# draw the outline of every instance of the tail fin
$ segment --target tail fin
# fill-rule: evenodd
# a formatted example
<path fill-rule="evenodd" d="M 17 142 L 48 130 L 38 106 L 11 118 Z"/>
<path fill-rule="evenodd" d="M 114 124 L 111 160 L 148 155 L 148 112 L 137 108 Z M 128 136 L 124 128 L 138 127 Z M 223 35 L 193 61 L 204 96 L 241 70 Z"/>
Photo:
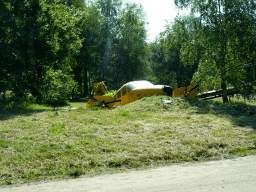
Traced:
<path fill-rule="evenodd" d="M 103 83 L 106 81 L 100 81 L 102 82 L 93 83 L 94 87 L 94 91 L 96 94 L 97 95 L 103 95 L 107 93 L 107 89 L 105 84 Z"/>

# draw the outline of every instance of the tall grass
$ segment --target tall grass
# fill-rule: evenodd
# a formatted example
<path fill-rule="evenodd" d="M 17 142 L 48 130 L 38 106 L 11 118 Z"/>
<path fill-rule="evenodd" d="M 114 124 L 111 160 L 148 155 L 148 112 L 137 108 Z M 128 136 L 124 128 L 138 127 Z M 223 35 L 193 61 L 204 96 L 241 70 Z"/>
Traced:
<path fill-rule="evenodd" d="M 256 120 L 256 110 L 255 105 L 243 105 L 234 103 L 227 105 L 221 105 L 213 101 L 203 101 L 196 99 L 187 99 L 182 97 L 172 98 L 165 96 L 151 96 L 112 110 L 95 108 L 88 109 L 85 102 L 70 102 L 70 106 L 58 107 L 58 114 L 48 106 L 30 103 L 20 104 L 5 104 L 10 107 L 0 108 L 0 115 L 7 118 L 0 118 L 0 184 L 7 184 L 38 179 L 68 178 L 105 172 L 118 172 L 133 169 L 144 168 L 161 165 L 166 165 L 186 161 L 198 161 L 216 159 L 238 155 L 242 156 L 256 152 L 255 146 L 256 140 L 255 124 Z M 162 102 L 163 98 L 172 100 L 171 107 L 165 108 Z M 16 107 L 21 105 L 26 107 Z M 36 110 L 40 108 L 45 110 Z"/>

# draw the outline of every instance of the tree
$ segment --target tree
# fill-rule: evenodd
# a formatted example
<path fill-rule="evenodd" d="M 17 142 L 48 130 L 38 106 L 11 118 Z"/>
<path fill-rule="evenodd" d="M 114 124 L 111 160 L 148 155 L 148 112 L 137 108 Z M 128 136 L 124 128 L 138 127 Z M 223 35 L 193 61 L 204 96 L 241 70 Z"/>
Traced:
<path fill-rule="evenodd" d="M 118 88 L 125 83 L 134 79 L 137 79 L 143 76 L 146 69 L 146 60 L 148 52 L 146 41 L 146 24 L 144 20 L 144 14 L 141 6 L 134 4 L 126 4 L 124 8 L 120 12 L 120 16 L 118 20 L 116 29 L 114 33 L 114 43 L 112 55 L 112 60 L 110 64 L 111 68 L 110 74 L 112 78 L 112 82 L 116 82 Z"/>
<path fill-rule="evenodd" d="M 159 42 L 159 38 L 158 41 L 156 38 L 155 42 L 149 44 L 150 55 L 149 58 L 150 65 L 152 70 L 150 75 L 149 78 L 154 84 L 163 84 L 170 85 L 173 87 L 177 87 L 176 74 L 173 68 L 173 65 L 169 62 L 171 58 L 175 59 L 178 57 L 173 58 L 172 51 L 168 49 L 165 48 L 162 43 Z"/>
<path fill-rule="evenodd" d="M 11 66 L 14 60 L 14 56 L 12 54 L 10 47 L 10 41 L 13 35 L 13 31 L 10 27 L 10 25 L 14 25 L 14 21 L 10 12 L 10 2 L 8 1 L 1 1 L 0 4 L 0 19 L 1 23 L 0 28 L 0 93 L 4 92 L 3 93 L 3 99 L 5 99 L 6 90 L 8 89 L 9 81 L 10 81 L 9 77 L 10 77 Z"/>
<path fill-rule="evenodd" d="M 75 7 L 75 9 L 82 9 L 86 7 L 86 4 L 84 0 L 62 0 L 62 3 L 66 5 L 70 8 Z"/>
<path fill-rule="evenodd" d="M 5 64 L 6 72 L 5 81 L 9 80 L 10 88 L 18 97 L 22 97 L 25 93 L 29 92 L 40 99 L 42 97 L 41 92 L 44 77 L 48 69 L 59 70 L 66 74 L 70 74 L 70 65 L 72 65 L 74 55 L 78 54 L 81 46 L 81 41 L 78 35 L 79 33 L 79 29 L 74 27 L 80 18 L 78 14 L 74 15 L 73 9 L 68 9 L 67 6 L 56 0 L 51 2 L 44 0 L 23 0 L 19 1 L 9 0 L 8 3 L 0 4 L 4 11 L 2 16 L 5 24 L 3 27 L 6 31 L 7 39 L 1 39 L 1 45 L 6 45 L 6 50 L 3 54 L 2 64 L 9 57 L 9 62 Z"/>
<path fill-rule="evenodd" d="M 213 1 L 203 0 L 174 0 L 177 7 L 181 8 L 190 6 L 193 13 L 198 13 L 198 19 L 200 20 L 200 24 L 195 26 L 195 30 L 198 34 L 197 39 L 194 39 L 187 43 L 187 47 L 183 49 L 185 53 L 189 51 L 191 52 L 195 51 L 192 45 L 200 44 L 203 48 L 199 66 L 201 69 L 209 67 L 216 68 L 217 75 L 221 80 L 221 87 L 223 91 L 223 102 L 227 102 L 227 84 L 232 82 L 227 81 L 233 78 L 229 78 L 235 73 L 240 73 L 244 70 L 235 72 L 235 69 L 242 64 L 254 62 L 255 44 L 254 36 L 255 24 L 255 4 L 253 0 L 239 0 L 235 1 L 231 0 L 217 0 Z M 190 63 L 193 62 L 193 58 L 188 59 L 188 54 L 184 54 L 183 60 L 189 60 Z"/>
<path fill-rule="evenodd" d="M 101 62 L 101 46 L 100 42 L 102 38 L 102 33 L 101 29 L 103 24 L 102 17 L 94 4 L 90 5 L 92 6 L 85 7 L 81 10 L 83 11 L 82 15 L 83 19 L 81 21 L 81 30 L 80 39 L 83 40 L 79 55 L 76 56 L 77 63 L 73 66 L 75 78 L 78 83 L 78 88 L 82 94 L 82 90 L 85 95 L 88 94 L 88 74 L 91 76 L 98 76 L 98 73 L 96 73 L 98 65 L 96 64 Z M 83 83 L 83 88 L 81 87 Z"/>
<path fill-rule="evenodd" d="M 98 68 L 100 72 L 100 76 L 99 76 L 98 80 L 109 80 L 110 76 L 110 63 L 112 54 L 113 40 L 113 34 L 116 28 L 116 24 L 118 20 L 120 7 L 121 9 L 122 1 L 120 0 L 98 0 L 97 3 L 99 9 L 101 14 L 103 17 L 103 25 L 101 30 L 102 34 L 102 38 L 100 42 L 102 48 L 101 52 L 102 56 L 102 60 L 99 64 Z"/>
<path fill-rule="evenodd" d="M 153 47 L 152 59 L 153 63 L 153 70 L 159 81 L 161 81 L 157 83 L 167 83 L 175 87 L 181 87 L 189 85 L 191 81 L 193 75 L 196 70 L 198 65 L 198 61 L 196 59 L 192 66 L 186 65 L 184 64 L 185 62 L 181 60 L 181 56 L 182 50 L 187 41 L 189 41 L 191 37 L 194 33 L 191 26 L 191 22 L 194 18 L 191 16 L 184 16 L 182 17 L 176 17 L 174 21 L 166 24 L 165 30 L 161 33 L 158 40 Z"/>

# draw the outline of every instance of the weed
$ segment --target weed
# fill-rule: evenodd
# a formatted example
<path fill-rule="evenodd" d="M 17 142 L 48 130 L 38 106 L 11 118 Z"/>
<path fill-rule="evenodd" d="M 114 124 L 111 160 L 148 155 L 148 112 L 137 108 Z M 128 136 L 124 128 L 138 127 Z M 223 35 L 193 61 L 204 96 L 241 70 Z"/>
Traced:
<path fill-rule="evenodd" d="M 202 145 L 203 142 L 199 140 L 187 139 L 189 140 L 183 140 L 182 143 L 184 145 Z"/>
<path fill-rule="evenodd" d="M 8 145 L 6 141 L 2 140 L 0 140 L 0 147 L 4 148 L 8 148 Z"/>
<path fill-rule="evenodd" d="M 218 149 L 219 148 L 224 148 L 228 147 L 228 145 L 223 143 L 213 143 L 215 142 L 207 144 L 209 149 L 214 148 Z"/>
<path fill-rule="evenodd" d="M 54 115 L 50 115 L 49 114 L 48 119 L 54 119 L 58 118 L 58 114 L 56 113 L 52 114 Z"/>
<path fill-rule="evenodd" d="M 34 114 L 32 113 L 29 113 L 25 114 L 25 116 L 32 116 Z"/>
<path fill-rule="evenodd" d="M 150 117 L 151 115 L 147 113 L 137 113 L 135 114 L 141 117 Z"/>
<path fill-rule="evenodd" d="M 41 145 L 41 147 L 39 148 L 39 152 L 42 153 L 49 151 L 48 150 L 48 145 L 46 144 L 45 144 Z"/>
<path fill-rule="evenodd" d="M 11 179 L 7 179 L 2 181 L 1 180 L 0 184 L 3 183 L 4 184 L 11 185 L 12 184 L 12 180 Z"/>
<path fill-rule="evenodd" d="M 92 119 L 85 119 L 84 122 L 87 123 L 92 123 L 96 120 Z"/>
<path fill-rule="evenodd" d="M 123 160 L 111 160 L 110 162 L 109 160 L 108 166 L 111 167 L 121 167 L 123 162 L 121 161 Z"/>
<path fill-rule="evenodd" d="M 254 147 L 249 147 L 243 148 L 238 147 L 234 148 L 230 150 L 230 154 L 234 154 L 242 156 L 246 156 L 249 152 L 250 153 L 256 154 L 256 148 Z"/>
<path fill-rule="evenodd" d="M 68 173 L 68 175 L 72 176 L 73 177 L 78 177 L 83 174 L 83 170 L 80 168 L 71 168 Z"/>
<path fill-rule="evenodd" d="M 65 148 L 68 149 L 74 149 L 76 147 L 72 144 L 66 144 Z"/>
<path fill-rule="evenodd" d="M 85 110 L 85 108 L 81 106 L 76 109 L 78 110 Z"/>
<path fill-rule="evenodd" d="M 223 131 L 220 129 L 216 130 L 215 130 L 210 133 L 215 137 L 223 137 L 224 135 Z"/>
<path fill-rule="evenodd" d="M 48 132 L 51 133 L 58 133 L 62 131 L 62 130 L 65 126 L 65 124 L 58 125 L 54 124 L 52 124 L 50 129 L 48 129 Z"/>
<path fill-rule="evenodd" d="M 100 107 L 96 106 L 92 107 L 91 106 L 90 110 L 95 111 L 101 110 L 100 109 Z"/>
<path fill-rule="evenodd" d="M 90 158 L 88 159 L 89 161 L 89 166 L 92 167 L 96 168 L 102 166 L 102 164 L 98 162 L 95 158 Z"/>
<path fill-rule="evenodd" d="M 29 173 L 26 174 L 22 177 L 29 180 L 30 180 L 40 177 L 40 173 L 36 172 L 32 170 L 30 170 Z"/>
<path fill-rule="evenodd" d="M 66 172 L 66 170 L 62 168 L 60 168 L 59 171 L 60 173 L 65 174 Z"/>
<path fill-rule="evenodd" d="M 129 164 L 129 166 L 134 167 L 139 167 L 140 163 L 137 161 L 130 161 Z"/>
<path fill-rule="evenodd" d="M 132 111 L 128 110 L 124 110 L 126 111 L 122 111 L 118 114 L 121 116 L 126 117 L 130 116 L 130 112 Z"/>

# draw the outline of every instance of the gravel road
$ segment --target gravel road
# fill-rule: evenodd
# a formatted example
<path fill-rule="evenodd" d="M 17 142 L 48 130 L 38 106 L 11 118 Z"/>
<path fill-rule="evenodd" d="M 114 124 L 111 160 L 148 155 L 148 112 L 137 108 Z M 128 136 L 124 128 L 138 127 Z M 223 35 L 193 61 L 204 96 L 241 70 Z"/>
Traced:
<path fill-rule="evenodd" d="M 233 159 L 230 159 L 215 161 L 192 163 L 186 163 L 178 164 L 166 167 L 161 167 L 154 169 L 139 171 L 133 171 L 125 173 L 102 175 L 89 178 L 89 177 L 74 179 L 49 182 L 45 183 L 16 186 L 9 186 L 0 188 L 0 192 L 88 192 L 86 191 L 95 192 L 165 192 L 169 191 L 176 192 L 209 192 L 207 191 L 216 192 L 239 192 L 243 191 L 256 192 L 256 156 L 247 156 Z"/>

